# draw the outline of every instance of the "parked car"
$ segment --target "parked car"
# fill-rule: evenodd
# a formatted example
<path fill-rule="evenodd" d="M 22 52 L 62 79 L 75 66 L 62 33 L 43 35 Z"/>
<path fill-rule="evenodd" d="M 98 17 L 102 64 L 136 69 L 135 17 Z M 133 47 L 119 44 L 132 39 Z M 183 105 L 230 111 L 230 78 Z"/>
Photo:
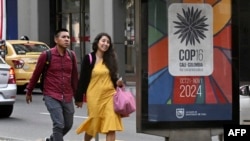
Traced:
<path fill-rule="evenodd" d="M 17 88 L 16 84 L 15 77 L 14 69 L 4 61 L 2 57 L 0 57 L 0 94 L 0 116 L 1 118 L 5 117 L 9 117 L 12 114 L 15 101 L 16 97 Z"/>
<path fill-rule="evenodd" d="M 27 37 L 19 40 L 6 40 L 2 43 L 6 49 L 5 55 L 4 58 L 7 63 L 12 67 L 14 68 L 16 78 L 17 90 L 18 93 L 23 93 L 26 86 L 28 84 L 36 65 L 37 61 L 38 58 L 42 51 L 49 49 L 49 47 L 46 43 L 37 41 L 32 41 L 27 38 Z M 39 81 L 38 84 L 39 86 Z"/>

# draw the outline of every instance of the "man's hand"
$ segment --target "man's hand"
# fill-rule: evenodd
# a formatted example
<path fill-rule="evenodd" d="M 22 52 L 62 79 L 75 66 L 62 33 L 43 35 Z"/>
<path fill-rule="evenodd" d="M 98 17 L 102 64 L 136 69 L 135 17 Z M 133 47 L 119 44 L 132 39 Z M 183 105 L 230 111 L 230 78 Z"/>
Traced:
<path fill-rule="evenodd" d="M 26 103 L 28 104 L 32 102 L 32 95 L 30 95 L 26 94 Z"/>
<path fill-rule="evenodd" d="M 83 102 L 75 102 L 76 107 L 78 108 L 82 108 Z"/>

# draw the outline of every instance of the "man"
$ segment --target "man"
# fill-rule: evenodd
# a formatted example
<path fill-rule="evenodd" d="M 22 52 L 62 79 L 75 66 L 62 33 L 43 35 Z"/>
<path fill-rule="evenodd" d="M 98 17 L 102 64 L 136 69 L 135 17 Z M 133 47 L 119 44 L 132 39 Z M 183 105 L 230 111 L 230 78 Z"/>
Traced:
<path fill-rule="evenodd" d="M 45 75 L 43 89 L 44 101 L 48 111 L 49 111 L 51 119 L 53 123 L 53 133 L 50 137 L 45 139 L 47 141 L 63 141 L 63 136 L 66 135 L 71 128 L 73 124 L 73 119 L 74 109 L 73 98 L 77 88 L 78 78 L 77 67 L 75 53 L 71 51 L 73 57 L 71 58 L 69 52 L 67 50 L 70 44 L 70 40 L 69 33 L 67 29 L 60 29 L 56 31 L 54 36 L 54 40 L 56 44 L 51 50 L 50 48 L 51 56 L 50 63 Z M 29 104 L 32 100 L 32 91 L 40 77 L 46 62 L 46 50 L 39 56 L 37 64 L 29 83 L 26 88 L 27 89 L 26 96 L 26 102 Z"/>

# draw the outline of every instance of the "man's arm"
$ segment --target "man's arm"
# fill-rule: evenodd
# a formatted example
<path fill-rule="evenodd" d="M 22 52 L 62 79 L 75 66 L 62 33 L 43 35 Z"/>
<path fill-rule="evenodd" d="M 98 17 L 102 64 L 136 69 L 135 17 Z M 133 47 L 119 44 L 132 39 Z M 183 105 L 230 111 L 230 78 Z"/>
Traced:
<path fill-rule="evenodd" d="M 39 79 L 45 65 L 46 59 L 46 52 L 44 51 L 39 57 L 37 61 L 36 67 L 34 71 L 33 72 L 32 76 L 27 86 L 26 87 L 27 91 L 26 93 L 27 95 L 31 95 L 33 90 L 37 83 L 37 82 Z"/>

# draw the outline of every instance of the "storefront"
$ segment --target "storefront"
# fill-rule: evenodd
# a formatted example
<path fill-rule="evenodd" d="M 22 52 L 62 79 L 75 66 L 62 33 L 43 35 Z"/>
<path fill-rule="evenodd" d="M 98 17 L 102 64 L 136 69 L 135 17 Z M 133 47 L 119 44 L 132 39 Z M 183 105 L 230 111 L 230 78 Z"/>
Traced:
<path fill-rule="evenodd" d="M 71 37 L 71 43 L 72 41 L 71 49 L 75 51 L 79 60 L 79 64 L 84 55 L 92 50 L 91 47 L 91 43 L 93 39 L 98 32 L 107 32 L 112 36 L 115 48 L 118 54 L 120 73 L 126 81 L 135 81 L 136 59 L 135 50 L 135 41 L 134 18 L 134 0 L 121 0 L 117 1 L 109 0 L 104 1 L 94 0 L 57 0 L 55 1 L 50 1 L 50 10 L 52 10 L 50 13 L 50 20 L 52 21 L 50 27 L 50 31 L 53 31 L 58 28 L 65 28 L 69 29 Z M 52 43 L 54 41 L 51 39 Z"/>
<path fill-rule="evenodd" d="M 103 28 L 102 24 L 114 30 L 108 30 L 113 34 L 114 42 L 117 48 L 121 62 L 126 65 L 121 66 L 121 74 L 126 76 L 135 82 L 135 73 L 137 69 L 136 64 L 136 52 L 138 48 L 135 42 L 136 37 L 135 35 L 140 29 L 135 29 L 135 8 L 135 0 L 106 0 L 104 5 L 103 1 L 93 0 L 45 0 L 41 1 L 37 0 L 24 0 L 20 1 L 14 0 L 1 0 L 6 3 L 6 33 L 5 35 L 6 39 L 16 39 L 26 34 L 30 39 L 43 41 L 52 46 L 53 44 L 53 33 L 57 27 L 65 27 L 70 30 L 72 37 L 72 48 L 78 52 L 79 59 L 81 59 L 82 55 L 90 51 L 91 41 L 91 37 L 95 36 L 96 32 L 107 29 Z M 232 0 L 232 6 L 238 7 L 237 11 L 233 12 L 234 19 L 237 21 L 236 27 L 240 29 L 234 33 L 241 36 L 234 39 L 234 40 L 238 40 L 239 46 L 242 52 L 240 56 L 240 66 L 241 70 L 240 77 L 241 81 L 250 81 L 250 68 L 245 60 L 250 60 L 249 55 L 245 52 L 250 52 L 248 36 L 250 27 L 248 25 L 249 5 L 247 0 L 237 1 Z M 162 34 L 161 32 L 149 34 L 155 38 L 159 38 Z M 163 5 L 159 5 L 155 10 L 150 12 L 157 13 Z M 159 21 L 156 21 L 159 27 L 163 23 Z M 137 15 L 137 19 L 141 19 L 141 15 Z M 156 0 L 159 2 L 165 2 L 165 0 Z M 218 3 L 215 0 L 210 2 Z M 104 24 L 100 21 L 104 21 L 107 23 Z M 112 14 L 112 17 L 107 17 Z M 109 19 L 105 21 L 106 18 L 110 18 Z M 92 19 L 91 25 L 89 24 Z M 149 28 L 150 31 L 153 28 Z M 179 0 L 175 2 L 180 2 Z M 154 14 L 150 16 L 155 16 Z"/>

